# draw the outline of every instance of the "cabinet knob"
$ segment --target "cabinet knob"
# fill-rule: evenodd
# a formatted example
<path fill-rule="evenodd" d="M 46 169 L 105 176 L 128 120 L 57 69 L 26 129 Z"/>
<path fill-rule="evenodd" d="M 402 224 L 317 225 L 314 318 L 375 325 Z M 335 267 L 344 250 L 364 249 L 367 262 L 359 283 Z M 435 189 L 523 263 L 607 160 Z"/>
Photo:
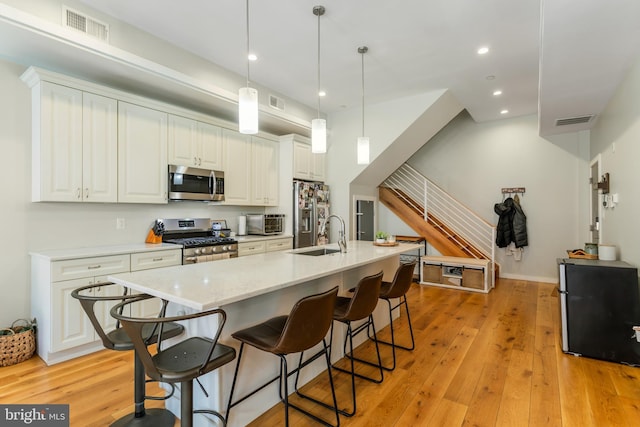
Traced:
<path fill-rule="evenodd" d="M 88 199 L 89 195 L 89 189 L 87 188 L 85 188 L 85 199 Z"/>

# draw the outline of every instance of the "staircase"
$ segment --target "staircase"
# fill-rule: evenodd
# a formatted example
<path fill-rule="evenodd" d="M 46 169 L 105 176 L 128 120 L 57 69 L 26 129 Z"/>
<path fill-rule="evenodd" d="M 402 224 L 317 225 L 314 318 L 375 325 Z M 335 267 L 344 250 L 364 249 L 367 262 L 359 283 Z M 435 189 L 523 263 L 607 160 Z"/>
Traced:
<path fill-rule="evenodd" d="M 379 189 L 379 200 L 444 256 L 449 256 L 491 260 L 494 269 L 498 269 L 495 263 L 495 226 L 488 223 L 452 197 L 409 165 L 405 163 L 383 182 Z"/>

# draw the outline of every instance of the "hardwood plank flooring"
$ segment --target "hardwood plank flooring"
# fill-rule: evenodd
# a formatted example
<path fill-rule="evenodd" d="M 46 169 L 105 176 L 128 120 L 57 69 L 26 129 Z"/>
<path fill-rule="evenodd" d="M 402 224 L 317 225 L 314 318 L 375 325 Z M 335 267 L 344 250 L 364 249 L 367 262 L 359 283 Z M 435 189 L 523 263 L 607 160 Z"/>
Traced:
<path fill-rule="evenodd" d="M 619 364 L 562 354 L 557 289 L 553 284 L 500 279 L 495 290 L 487 295 L 448 289 L 413 285 L 408 295 L 417 348 L 412 352 L 399 350 L 396 370 L 385 374 L 384 383 L 376 384 L 356 379 L 358 413 L 352 418 L 341 417 L 341 425 L 349 427 L 389 426 L 552 426 L 575 427 L 640 425 L 640 370 Z M 37 357 L 14 366 L 0 368 L 0 403 L 69 403 L 71 426 L 105 426 L 132 410 L 133 388 L 133 354 L 104 351 L 49 367 Z M 252 423 L 251 427 L 284 425 L 282 405 L 276 405 Z M 333 372 L 340 405 L 346 407 L 350 401 L 350 377 L 346 374 Z M 327 375 L 321 375 L 303 389 L 308 393 L 329 401 Z M 293 426 L 316 425 L 308 419 L 291 410 L 290 419 Z M 397 340 L 407 343 L 406 320 L 404 315 L 397 324 Z M 299 403 L 331 420 L 330 413 L 306 402 Z M 370 342 L 355 350 L 361 355 L 374 350 Z M 384 360 L 390 361 L 390 349 L 386 346 L 382 348 Z M 162 407 L 162 402 L 147 401 L 147 407 Z M 159 393 L 157 386 L 149 385 L 148 392 Z M 384 339 L 389 339 L 388 328 L 380 333 Z M 370 367 L 360 367 L 367 372 L 372 372 Z M 269 387 L 264 393 L 277 392 Z"/>

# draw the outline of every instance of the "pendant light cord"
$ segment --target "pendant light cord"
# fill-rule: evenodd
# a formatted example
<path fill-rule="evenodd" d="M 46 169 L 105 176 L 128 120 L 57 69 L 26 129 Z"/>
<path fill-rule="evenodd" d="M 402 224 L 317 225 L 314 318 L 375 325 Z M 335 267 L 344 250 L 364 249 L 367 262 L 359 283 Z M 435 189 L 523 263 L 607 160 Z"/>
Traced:
<path fill-rule="evenodd" d="M 365 92 L 364 71 L 364 53 L 367 51 L 363 49 L 358 49 L 361 53 L 361 59 L 362 81 L 362 95 L 361 99 L 362 105 L 362 132 L 361 136 L 365 137 L 365 114 L 364 110 L 365 100 Z"/>
<path fill-rule="evenodd" d="M 364 65 L 364 54 L 368 52 L 368 46 L 363 46 L 356 49 L 361 55 L 361 63 L 362 85 L 362 94 L 361 98 L 362 108 L 362 132 L 361 136 L 363 137 L 365 136 L 364 129 L 365 115 L 364 111 L 365 99 L 365 88 Z"/>
<path fill-rule="evenodd" d="M 317 109 L 318 119 L 320 119 L 320 90 L 321 86 L 320 75 L 320 61 L 321 57 L 320 52 L 320 18 L 323 13 L 318 13 L 318 27 L 317 50 L 317 62 L 318 66 L 317 71 L 317 82 L 318 86 L 317 91 Z"/>
<path fill-rule="evenodd" d="M 249 18 L 249 0 L 246 0 L 246 50 L 247 72 L 247 87 L 249 87 L 250 75 L 250 62 L 249 57 L 250 51 Z"/>

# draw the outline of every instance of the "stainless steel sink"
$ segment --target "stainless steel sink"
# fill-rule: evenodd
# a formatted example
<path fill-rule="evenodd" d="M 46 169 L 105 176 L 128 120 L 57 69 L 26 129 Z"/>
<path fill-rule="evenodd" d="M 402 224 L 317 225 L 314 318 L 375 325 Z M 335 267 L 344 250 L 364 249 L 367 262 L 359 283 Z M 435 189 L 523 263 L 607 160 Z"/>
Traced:
<path fill-rule="evenodd" d="M 319 256 L 331 254 L 340 252 L 340 250 L 338 249 L 332 249 L 323 248 L 319 249 L 315 249 L 307 251 L 301 252 L 295 252 L 295 254 L 302 255 L 315 256 Z"/>

